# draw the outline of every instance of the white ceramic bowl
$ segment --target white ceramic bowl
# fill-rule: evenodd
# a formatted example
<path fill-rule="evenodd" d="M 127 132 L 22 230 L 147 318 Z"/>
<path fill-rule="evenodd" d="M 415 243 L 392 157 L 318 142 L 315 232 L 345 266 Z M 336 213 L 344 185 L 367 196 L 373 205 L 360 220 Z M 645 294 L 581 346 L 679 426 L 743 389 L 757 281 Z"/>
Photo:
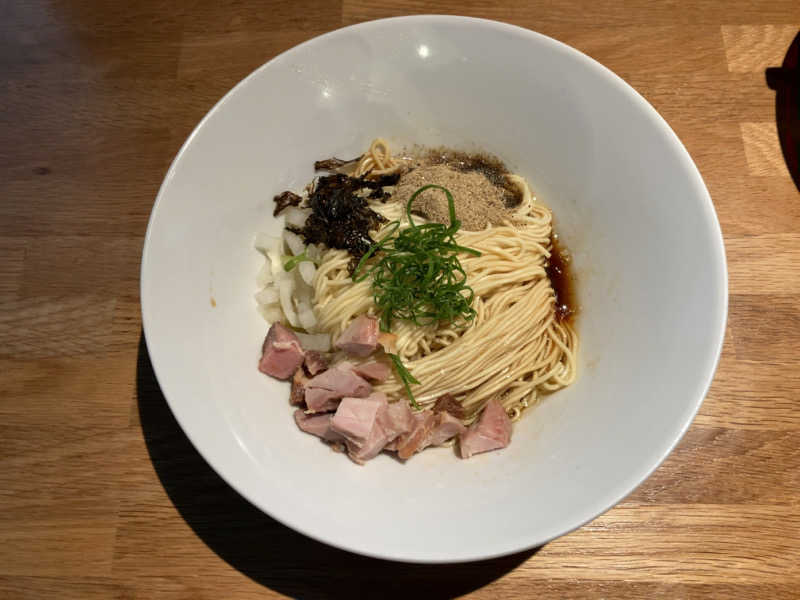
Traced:
<path fill-rule="evenodd" d="M 587 522 L 619 502 L 661 463 L 688 428 L 710 384 L 723 340 L 727 303 L 726 269 L 721 234 L 712 203 L 695 165 L 674 133 L 647 102 L 609 70 L 566 45 L 527 30 L 495 22 L 457 17 L 424 16 L 383 20 L 345 28 L 311 40 L 275 58 L 242 81 L 213 108 L 188 139 L 169 170 L 153 208 L 142 261 L 141 298 L 147 344 L 158 380 L 178 421 L 200 453 L 231 486 L 272 517 L 315 539 L 365 555 L 419 562 L 449 562 L 488 558 L 540 545 Z M 255 369 L 266 326 L 254 307 L 255 277 L 262 260 L 251 245 L 256 231 L 278 232 L 280 224 L 271 217 L 274 193 L 299 188 L 311 179 L 314 159 L 357 155 L 378 134 L 399 146 L 412 143 L 486 149 L 528 178 L 540 198 L 554 209 L 558 229 L 575 257 L 580 305 L 580 374 L 575 385 L 548 398 L 516 424 L 509 448 L 461 461 L 448 449 L 429 450 L 403 464 L 383 455 L 361 468 L 295 428 L 285 385 L 262 375 Z"/>

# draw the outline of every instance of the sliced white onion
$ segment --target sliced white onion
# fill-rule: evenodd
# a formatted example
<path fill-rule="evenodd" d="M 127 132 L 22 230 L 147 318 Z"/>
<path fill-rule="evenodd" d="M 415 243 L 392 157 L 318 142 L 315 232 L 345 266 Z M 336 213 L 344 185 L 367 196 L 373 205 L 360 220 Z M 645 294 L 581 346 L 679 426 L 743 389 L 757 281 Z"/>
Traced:
<path fill-rule="evenodd" d="M 268 249 L 267 253 L 267 257 L 270 263 L 271 272 L 274 280 L 276 281 L 286 274 L 283 265 L 282 258 L 279 246 L 280 244 Z"/>
<path fill-rule="evenodd" d="M 306 284 L 297 272 L 293 271 L 294 279 L 294 300 L 296 308 L 301 304 L 306 304 L 310 305 L 311 303 L 313 292 L 312 288 Z"/>
<path fill-rule="evenodd" d="M 307 330 L 312 329 L 317 325 L 317 319 L 313 311 L 309 305 L 302 304 L 298 309 L 298 317 L 301 327 Z"/>
<path fill-rule="evenodd" d="M 300 255 L 305 249 L 305 244 L 300 236 L 284 228 L 283 234 L 283 238 L 292 255 Z"/>
<path fill-rule="evenodd" d="M 256 233 L 254 244 L 255 248 L 261 252 L 266 255 L 267 251 L 274 246 L 278 238 L 274 237 L 262 232 Z"/>
<path fill-rule="evenodd" d="M 313 289 L 306 284 L 298 277 L 295 282 L 294 295 L 294 305 L 300 322 L 302 327 L 308 330 L 313 329 L 318 322 L 312 308 Z"/>
<path fill-rule="evenodd" d="M 328 352 L 331 348 L 331 337 L 329 333 L 311 334 L 306 334 L 298 332 L 296 334 L 304 350 L 312 350 L 320 352 Z"/>
<path fill-rule="evenodd" d="M 311 286 L 313 282 L 316 271 L 316 267 L 314 263 L 310 261 L 302 261 L 298 266 L 299 273 L 302 279 L 307 285 Z"/>
<path fill-rule="evenodd" d="M 262 305 L 271 304 L 277 304 L 280 299 L 278 290 L 273 286 L 267 286 L 255 294 L 255 298 L 258 303 Z"/>
<path fill-rule="evenodd" d="M 258 311 L 267 322 L 270 324 L 283 319 L 283 313 L 278 305 L 271 304 L 273 305 L 258 305 Z"/>
<path fill-rule="evenodd" d="M 296 327 L 299 326 L 299 321 L 292 302 L 292 298 L 294 290 L 294 282 L 292 277 L 291 277 L 285 275 L 277 279 L 277 283 L 279 291 L 280 301 L 280 305 L 286 318 L 292 326 Z"/>
<path fill-rule="evenodd" d="M 313 244 L 306 245 L 306 253 L 308 257 L 314 261 L 318 261 L 321 257 L 322 252 L 318 246 Z"/>
<path fill-rule="evenodd" d="M 307 219 L 311 212 L 310 208 L 303 209 L 298 207 L 288 207 L 284 210 L 285 224 L 297 227 L 302 227 Z"/>
<path fill-rule="evenodd" d="M 272 283 L 274 279 L 272 272 L 271 262 L 267 259 L 262 266 L 257 275 L 256 280 L 258 286 L 263 287 Z"/>

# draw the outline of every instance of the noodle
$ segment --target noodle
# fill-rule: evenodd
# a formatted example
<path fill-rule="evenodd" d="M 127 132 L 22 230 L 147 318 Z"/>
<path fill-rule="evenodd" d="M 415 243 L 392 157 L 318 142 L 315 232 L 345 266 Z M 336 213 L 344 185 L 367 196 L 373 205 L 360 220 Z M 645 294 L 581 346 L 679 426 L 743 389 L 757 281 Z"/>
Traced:
<path fill-rule="evenodd" d="M 377 177 L 394 174 L 401 170 L 403 166 L 401 162 L 395 159 L 392 155 L 387 142 L 382 138 L 376 138 L 371 144 L 368 150 L 360 159 L 353 174 L 354 177 L 361 177 L 366 175 L 369 177 Z"/>
<path fill-rule="evenodd" d="M 521 191 L 522 201 L 509 220 L 500 225 L 490 225 L 481 231 L 460 231 L 455 235 L 459 244 L 480 251 L 481 257 L 462 253 L 459 257 L 475 296 L 473 304 L 477 316 L 470 323 L 418 326 L 406 321 L 394 321 L 391 332 L 397 336 L 397 353 L 410 373 L 421 382 L 412 388 L 417 401 L 423 408 L 430 408 L 442 394 L 449 393 L 465 408 L 465 423 L 473 422 L 490 398 L 496 397 L 515 421 L 527 407 L 534 405 L 543 393 L 553 392 L 572 383 L 576 375 L 577 336 L 571 325 L 556 318 L 554 291 L 545 269 L 551 252 L 552 216 L 549 209 L 537 203 L 523 177 L 508 175 L 509 181 Z M 345 250 L 325 250 L 314 280 L 314 306 L 319 330 L 337 335 L 360 313 L 375 314 L 370 280 L 353 283 L 348 268 L 351 257 Z M 385 141 L 380 138 L 374 141 L 359 163 L 355 175 L 382 175 L 402 168 L 402 164 L 392 158 Z M 370 207 L 391 221 L 399 220 L 407 226 L 403 207 L 398 203 L 374 203 Z M 393 378 L 375 387 L 396 401 L 405 397 L 403 383 Z M 385 226 L 373 236 L 379 240 L 388 232 Z"/>

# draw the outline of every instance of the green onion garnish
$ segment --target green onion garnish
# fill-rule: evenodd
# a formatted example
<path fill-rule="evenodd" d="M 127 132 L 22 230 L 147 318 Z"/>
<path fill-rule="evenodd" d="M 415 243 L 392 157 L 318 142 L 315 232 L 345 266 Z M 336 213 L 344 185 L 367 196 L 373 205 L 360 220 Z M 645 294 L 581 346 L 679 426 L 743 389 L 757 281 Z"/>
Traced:
<path fill-rule="evenodd" d="M 452 323 L 460 318 L 468 322 L 475 318 L 476 312 L 472 307 L 475 292 L 466 283 L 466 274 L 457 256 L 460 251 L 477 256 L 482 254 L 476 250 L 458 245 L 454 237 L 461 224 L 457 219 L 452 194 L 444 187 L 432 184 L 418 188 L 405 205 L 410 227 L 398 232 L 400 221 L 391 222 L 388 234 L 372 245 L 359 261 L 352 275 L 353 281 L 359 282 L 372 275 L 373 300 L 381 315 L 380 329 L 389 332 L 393 319 L 405 319 L 419 326 L 436 323 Z M 447 196 L 450 226 L 438 223 L 415 225 L 411 211 L 414 200 L 424 191 L 432 188 L 441 189 Z M 389 355 L 414 409 L 420 409 L 410 388 L 410 383 L 419 384 L 394 353 Z M 380 260 L 361 273 L 367 260 L 380 251 Z"/>
<path fill-rule="evenodd" d="M 357 283 L 372 274 L 373 300 L 381 315 L 381 329 L 389 332 L 393 319 L 405 319 L 417 325 L 455 322 L 460 318 L 467 322 L 474 319 L 476 313 L 472 306 L 474 292 L 466 283 L 466 274 L 457 256 L 460 251 L 479 256 L 480 252 L 457 244 L 454 236 L 461 226 L 456 217 L 452 194 L 444 187 L 431 184 L 419 188 L 408 200 L 406 210 L 410 226 L 396 234 L 400 224 L 396 221 L 392 223 L 390 232 L 381 240 L 373 244 L 360 260 L 352 276 Z M 415 225 L 411 211 L 413 201 L 424 191 L 433 188 L 443 190 L 448 200 L 450 226 L 437 223 Z M 367 260 L 380 251 L 380 260 L 362 272 Z"/>
<path fill-rule="evenodd" d="M 292 257 L 284 263 L 284 270 L 288 272 L 294 268 L 301 262 L 308 261 L 312 261 L 312 259 L 308 257 L 305 250 L 302 253 Z"/>
<path fill-rule="evenodd" d="M 416 401 L 414 396 L 410 388 L 411 383 L 417 384 L 421 383 L 406 369 L 398 355 L 390 353 L 388 355 L 393 363 L 400 379 L 404 386 L 407 394 L 413 407 L 418 410 L 421 408 Z"/>

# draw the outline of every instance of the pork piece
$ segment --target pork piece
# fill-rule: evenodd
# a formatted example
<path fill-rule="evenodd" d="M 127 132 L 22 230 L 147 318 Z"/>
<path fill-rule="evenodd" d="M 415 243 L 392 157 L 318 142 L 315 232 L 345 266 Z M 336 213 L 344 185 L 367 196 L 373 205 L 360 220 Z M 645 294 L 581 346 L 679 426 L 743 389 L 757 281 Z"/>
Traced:
<path fill-rule="evenodd" d="M 453 437 L 467 431 L 461 421 L 446 411 L 437 412 L 429 411 L 413 414 L 415 421 L 414 426 L 409 433 L 400 437 L 396 445 L 399 457 L 404 460 L 410 458 L 414 453 L 419 452 L 432 445 L 440 445 Z"/>
<path fill-rule="evenodd" d="M 442 411 L 434 414 L 436 414 L 428 445 L 439 445 L 456 436 L 466 432 L 466 428 L 458 418 L 446 411 Z"/>
<path fill-rule="evenodd" d="M 349 457 L 355 462 L 362 465 L 376 456 L 384 449 L 386 442 L 386 437 L 378 427 L 371 436 L 365 443 L 360 445 L 348 440 L 345 443 Z"/>
<path fill-rule="evenodd" d="M 406 401 L 402 400 L 388 404 L 385 419 L 380 420 L 381 425 L 390 436 L 391 440 L 393 440 L 404 434 L 408 433 L 413 429 L 416 422 L 414 414 Z"/>
<path fill-rule="evenodd" d="M 343 362 L 311 378 L 306 385 L 305 400 L 309 412 L 324 412 L 336 409 L 340 399 L 347 396 L 361 398 L 368 396 L 372 390 L 371 384 L 353 372 L 351 363 Z"/>
<path fill-rule="evenodd" d="M 386 449 L 389 444 L 393 444 L 396 439 L 403 434 L 408 432 L 413 428 L 415 421 L 412 411 L 406 402 L 399 401 L 381 407 L 378 412 L 375 426 L 364 444 L 358 445 L 348 441 L 347 446 L 350 457 L 356 462 L 361 464 L 377 455 L 381 450 Z"/>
<path fill-rule="evenodd" d="M 383 361 L 375 360 L 370 360 L 363 363 L 354 365 L 353 370 L 359 375 L 365 378 L 373 381 L 382 382 L 386 380 L 391 373 L 391 368 L 389 364 Z"/>
<path fill-rule="evenodd" d="M 397 451 L 398 447 L 399 441 L 404 435 L 410 433 L 416 425 L 416 420 L 413 412 L 407 402 L 401 400 L 388 405 L 387 411 L 383 415 L 379 415 L 379 421 L 384 430 L 388 434 L 388 440 L 384 448 L 386 451 Z"/>
<path fill-rule="evenodd" d="M 376 421 L 366 440 L 362 443 L 357 442 L 350 440 L 346 440 L 346 445 L 350 458 L 359 464 L 364 464 L 364 462 L 373 458 L 383 450 L 386 444 L 390 440 L 390 435 L 381 424 L 387 413 L 387 408 L 385 401 L 379 408 L 376 417 Z"/>
<path fill-rule="evenodd" d="M 397 351 L 396 345 L 397 339 L 397 335 L 387 332 L 380 332 L 377 337 L 377 343 L 382 346 L 383 350 L 387 353 L 396 353 Z"/>
<path fill-rule="evenodd" d="M 332 419 L 331 424 L 334 430 L 342 434 L 347 440 L 361 445 L 368 440 L 374 429 L 379 428 L 378 421 L 378 412 L 387 406 L 386 396 L 381 393 L 375 393 L 364 398 L 346 397 L 342 399 Z"/>
<path fill-rule="evenodd" d="M 477 422 L 470 426 L 468 430 L 460 435 L 459 441 L 461 458 L 468 458 L 478 453 L 504 448 L 510 443 L 512 425 L 511 421 L 502 405 L 496 399 L 492 399 L 486 405 Z"/>
<path fill-rule="evenodd" d="M 371 392 L 371 385 L 354 372 L 354 365 L 348 361 L 342 361 L 332 366 L 323 372 L 311 378 L 310 383 L 311 387 L 319 387 L 327 389 L 338 389 L 344 380 L 353 386 L 354 391 L 358 385 L 368 388 L 366 392 L 362 393 L 345 393 L 346 396 L 365 397 Z"/>
<path fill-rule="evenodd" d="M 340 349 L 353 356 L 366 357 L 373 353 L 377 349 L 378 327 L 378 319 L 367 315 L 358 315 L 348 326 L 337 339 L 334 345 L 337 349 Z"/>
<path fill-rule="evenodd" d="M 449 393 L 445 393 L 437 399 L 433 408 L 433 412 L 439 412 L 446 411 L 458 419 L 463 419 L 466 415 L 463 406 L 457 401 L 453 395 Z"/>
<path fill-rule="evenodd" d="M 262 347 L 262 355 L 258 367 L 261 372 L 276 378 L 286 380 L 291 377 L 303 362 L 304 353 L 299 340 L 295 334 L 279 322 L 275 322 L 271 325 Z"/>
<path fill-rule="evenodd" d="M 401 436 L 399 436 L 393 440 L 389 442 L 384 446 L 384 450 L 393 452 L 397 452 L 399 444 L 399 440 L 401 439 Z"/>
<path fill-rule="evenodd" d="M 397 445 L 397 450 L 399 458 L 405 460 L 411 457 L 414 453 L 423 449 L 428 445 L 428 441 L 431 436 L 434 425 L 435 415 L 431 410 L 414 413 L 415 422 L 411 431 L 399 438 Z"/>
<path fill-rule="evenodd" d="M 402 434 L 409 431 L 414 423 L 413 415 L 405 401 L 388 404 L 385 394 L 377 392 L 365 398 L 344 398 L 332 420 L 332 428 L 345 437 L 348 454 L 352 460 L 361 464 L 373 458 L 384 449 L 386 445 Z"/>
<path fill-rule="evenodd" d="M 332 419 L 331 423 L 334 430 L 343 435 L 350 458 L 359 464 L 363 464 L 378 454 L 383 448 L 388 440 L 387 436 L 380 424 L 381 417 L 387 410 L 386 396 L 381 393 L 375 393 L 365 398 L 344 398 Z"/>
<path fill-rule="evenodd" d="M 305 393 L 309 380 L 305 375 L 301 369 L 297 369 L 293 375 L 289 401 L 291 405 L 303 405 L 304 403 Z"/>
<path fill-rule="evenodd" d="M 309 413 L 324 413 L 336 410 L 342 397 L 338 392 L 320 388 L 306 388 L 304 398 L 307 409 Z"/>
<path fill-rule="evenodd" d="M 303 410 L 299 409 L 294 412 L 294 418 L 299 428 L 303 431 L 319 437 L 326 441 L 331 442 L 342 441 L 345 439 L 339 433 L 332 429 L 331 424 L 332 414 L 329 413 L 317 415 L 307 415 Z"/>
<path fill-rule="evenodd" d="M 304 362 L 304 367 L 310 376 L 314 376 L 327 369 L 328 367 L 328 362 L 325 356 L 317 351 L 311 350 L 306 352 L 305 351 Z"/>

